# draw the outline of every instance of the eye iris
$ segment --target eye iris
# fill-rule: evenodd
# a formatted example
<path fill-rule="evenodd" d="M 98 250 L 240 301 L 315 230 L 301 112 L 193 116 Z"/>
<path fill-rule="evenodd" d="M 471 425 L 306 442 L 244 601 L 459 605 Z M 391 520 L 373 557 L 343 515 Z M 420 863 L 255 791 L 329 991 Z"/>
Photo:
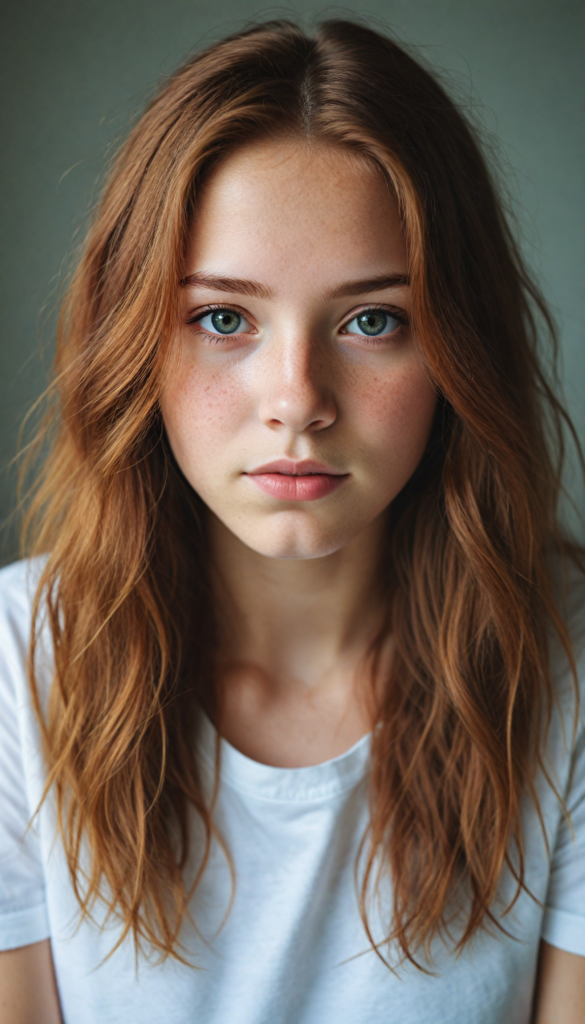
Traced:
<path fill-rule="evenodd" d="M 373 336 L 381 334 L 387 330 L 387 324 L 388 316 L 384 311 L 368 310 L 358 316 L 357 319 L 359 326 L 367 335 Z"/>
<path fill-rule="evenodd" d="M 211 322 L 214 329 L 223 334 L 230 334 L 235 332 L 240 327 L 242 317 L 234 311 L 226 310 L 217 310 L 211 314 Z"/>

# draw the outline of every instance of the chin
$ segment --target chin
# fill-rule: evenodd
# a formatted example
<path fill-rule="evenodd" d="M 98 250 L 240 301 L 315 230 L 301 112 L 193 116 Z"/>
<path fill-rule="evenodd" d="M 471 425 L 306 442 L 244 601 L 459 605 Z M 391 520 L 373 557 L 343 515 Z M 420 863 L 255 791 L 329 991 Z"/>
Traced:
<path fill-rule="evenodd" d="M 332 526 L 328 529 L 324 525 L 304 521 L 298 522 L 282 521 L 286 513 L 281 513 L 274 518 L 281 521 L 263 522 L 248 530 L 242 530 L 241 525 L 234 531 L 241 541 L 257 553 L 269 558 L 288 560 L 317 559 L 333 554 L 342 548 L 353 539 L 354 533 L 348 530 L 346 522 L 343 529 Z"/>

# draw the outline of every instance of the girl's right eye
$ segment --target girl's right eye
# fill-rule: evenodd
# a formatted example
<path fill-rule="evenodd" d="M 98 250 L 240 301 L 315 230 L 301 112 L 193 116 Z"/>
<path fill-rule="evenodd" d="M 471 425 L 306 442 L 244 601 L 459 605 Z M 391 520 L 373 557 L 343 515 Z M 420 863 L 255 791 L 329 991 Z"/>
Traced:
<path fill-rule="evenodd" d="M 216 309 L 194 318 L 190 322 L 199 324 L 202 330 L 207 333 L 222 336 L 227 336 L 250 330 L 251 326 L 248 322 L 241 314 L 234 310 L 225 308 Z"/>

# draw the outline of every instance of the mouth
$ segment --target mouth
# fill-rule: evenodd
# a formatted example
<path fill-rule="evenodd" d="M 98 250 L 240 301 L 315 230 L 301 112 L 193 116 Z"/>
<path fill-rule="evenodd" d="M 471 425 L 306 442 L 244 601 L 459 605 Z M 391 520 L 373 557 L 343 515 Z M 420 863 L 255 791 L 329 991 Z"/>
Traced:
<path fill-rule="evenodd" d="M 244 474 L 264 493 L 279 500 L 290 501 L 310 501 L 325 497 L 343 485 L 350 475 L 327 465 L 311 460 L 299 460 L 280 459 L 262 465 Z"/>

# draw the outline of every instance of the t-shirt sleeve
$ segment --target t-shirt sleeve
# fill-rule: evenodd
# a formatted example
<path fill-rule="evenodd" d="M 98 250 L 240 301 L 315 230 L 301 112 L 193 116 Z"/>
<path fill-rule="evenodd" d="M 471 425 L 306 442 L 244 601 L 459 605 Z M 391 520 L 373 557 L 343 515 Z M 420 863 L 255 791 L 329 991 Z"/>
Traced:
<path fill-rule="evenodd" d="M 21 597 L 6 578 L 7 570 L 2 570 L 0 582 L 0 950 L 6 950 L 43 940 L 50 935 L 45 899 L 44 873 L 38 832 L 34 820 L 31 826 L 32 811 L 25 767 L 26 729 L 24 719 L 31 708 L 26 706 L 26 610 Z"/>
<path fill-rule="evenodd" d="M 542 938 L 550 944 L 568 952 L 585 956 L 585 730 L 583 723 L 573 752 L 571 770 L 567 791 L 564 796 L 569 818 L 562 816 L 557 833 L 551 864 L 551 871 L 543 925 Z"/>

